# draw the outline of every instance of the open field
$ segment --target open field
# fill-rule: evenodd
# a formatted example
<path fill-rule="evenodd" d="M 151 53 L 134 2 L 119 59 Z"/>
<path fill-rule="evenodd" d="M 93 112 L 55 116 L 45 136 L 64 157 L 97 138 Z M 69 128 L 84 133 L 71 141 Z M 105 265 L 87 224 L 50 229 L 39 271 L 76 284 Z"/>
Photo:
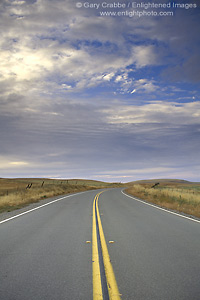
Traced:
<path fill-rule="evenodd" d="M 119 183 L 109 183 L 97 181 L 89 180 L 83 180 L 77 179 L 65 180 L 36 178 L 18 179 L 8 179 L 0 178 L 0 212 L 9 211 L 20 208 L 31 203 L 37 202 L 42 199 L 64 194 L 65 194 L 95 189 L 113 187 L 118 187 L 123 185 Z"/>
<path fill-rule="evenodd" d="M 200 183 L 194 183 L 186 181 L 180 180 L 161 180 L 147 180 L 129 183 L 129 187 L 126 191 L 130 194 L 139 198 L 156 204 L 162 207 L 175 210 L 179 212 L 183 212 L 190 215 L 195 216 L 200 218 Z M 154 184 L 159 182 L 158 186 Z"/>

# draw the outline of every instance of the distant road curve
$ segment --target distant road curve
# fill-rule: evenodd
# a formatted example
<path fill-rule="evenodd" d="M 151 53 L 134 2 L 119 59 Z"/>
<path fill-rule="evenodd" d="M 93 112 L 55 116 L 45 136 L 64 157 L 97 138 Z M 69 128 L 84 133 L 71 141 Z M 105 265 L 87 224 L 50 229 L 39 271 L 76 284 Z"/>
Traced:
<path fill-rule="evenodd" d="M 108 251 L 121 299 L 128 300 L 137 299 L 168 300 L 177 299 L 186 300 L 190 299 L 195 300 L 200 299 L 200 222 L 181 217 L 135 199 L 122 193 L 122 189 L 114 189 L 91 191 L 59 197 L 43 204 L 35 204 L 31 209 L 27 208 L 14 213 L 9 220 L 1 220 L 0 225 L 0 299 L 4 300 L 45 299 L 57 299 L 61 300 L 68 299 L 93 299 L 92 240 L 92 235 L 94 223 L 93 216 L 93 206 L 94 200 L 98 193 L 98 209 Z M 111 299 L 107 292 L 103 299 Z"/>

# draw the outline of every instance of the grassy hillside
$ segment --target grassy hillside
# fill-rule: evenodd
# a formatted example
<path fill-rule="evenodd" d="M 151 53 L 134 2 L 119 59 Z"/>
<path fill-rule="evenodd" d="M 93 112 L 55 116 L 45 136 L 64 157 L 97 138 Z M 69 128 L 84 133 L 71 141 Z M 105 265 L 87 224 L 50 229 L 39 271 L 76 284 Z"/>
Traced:
<path fill-rule="evenodd" d="M 200 183 L 194 183 L 182 180 L 170 180 L 168 179 L 162 180 L 156 179 L 158 180 L 148 180 L 140 181 L 129 183 L 129 187 L 126 191 L 130 194 L 137 197 L 159 205 L 163 207 L 186 213 L 200 218 Z M 160 183 L 156 185 L 156 183 Z"/>
<path fill-rule="evenodd" d="M 64 194 L 72 193 L 94 189 L 114 187 L 122 186 L 122 184 L 116 183 L 107 183 L 98 181 L 77 179 L 64 180 L 36 178 L 7 179 L 0 178 L 0 212 L 13 210 L 24 206 L 30 203 L 37 202 L 42 199 Z"/>
<path fill-rule="evenodd" d="M 160 186 L 161 185 L 165 184 L 164 185 L 168 184 L 172 185 L 187 184 L 192 184 L 192 182 L 180 179 L 148 179 L 150 180 L 146 179 L 148 180 L 140 180 L 127 183 L 129 184 L 127 185 L 131 186 L 135 184 L 152 184 L 152 185 L 158 182 L 159 182 Z"/>

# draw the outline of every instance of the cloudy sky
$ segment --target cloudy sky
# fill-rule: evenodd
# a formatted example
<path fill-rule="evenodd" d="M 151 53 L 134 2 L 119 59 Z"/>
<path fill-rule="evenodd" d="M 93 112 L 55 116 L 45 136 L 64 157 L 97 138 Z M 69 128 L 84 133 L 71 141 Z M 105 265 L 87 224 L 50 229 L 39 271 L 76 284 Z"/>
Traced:
<path fill-rule="evenodd" d="M 200 6 L 197 1 L 175 1 L 155 0 L 157 4 L 171 6 L 164 8 L 141 7 L 142 3 L 153 3 L 152 1 L 135 1 L 140 6 L 132 8 L 132 3 L 127 0 L 116 1 L 125 4 L 125 8 L 102 7 L 103 0 L 89 0 L 90 6 L 83 0 L 1 0 L 0 7 L 0 177 L 39 177 L 62 178 L 84 178 L 109 181 L 128 181 L 151 178 L 176 178 L 196 181 L 200 181 L 200 37 Z M 105 6 L 112 6 L 114 1 L 108 0 Z M 174 8 L 172 3 L 179 3 L 181 7 Z M 192 3 L 192 7 L 187 6 L 187 2 Z M 98 8 L 91 4 L 99 4 Z M 135 14 L 144 13 L 140 17 Z"/>

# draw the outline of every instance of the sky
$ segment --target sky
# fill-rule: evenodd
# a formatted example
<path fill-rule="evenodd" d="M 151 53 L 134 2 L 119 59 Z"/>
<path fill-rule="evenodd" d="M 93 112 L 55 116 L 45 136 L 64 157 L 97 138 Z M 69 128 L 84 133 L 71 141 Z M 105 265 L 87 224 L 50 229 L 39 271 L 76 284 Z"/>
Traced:
<path fill-rule="evenodd" d="M 81 178 L 117 182 L 126 182 L 143 179 L 162 178 L 171 178 L 200 181 L 200 11 L 199 1 L 170 1 L 162 0 L 146 1 L 80 0 L 1 0 L 0 7 L 0 177 L 10 178 L 17 177 L 72 178 Z"/>

